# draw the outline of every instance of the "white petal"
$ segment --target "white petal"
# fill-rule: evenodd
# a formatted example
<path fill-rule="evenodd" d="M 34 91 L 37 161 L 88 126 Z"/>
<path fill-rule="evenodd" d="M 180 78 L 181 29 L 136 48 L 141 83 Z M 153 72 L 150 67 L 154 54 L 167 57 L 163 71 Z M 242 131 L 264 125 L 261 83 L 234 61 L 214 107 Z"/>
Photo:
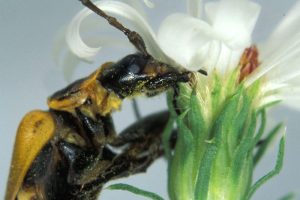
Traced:
<path fill-rule="evenodd" d="M 262 65 L 251 75 L 247 81 L 248 86 L 255 81 L 263 76 L 267 76 L 267 77 L 271 83 L 275 83 L 277 84 L 287 82 L 295 77 L 299 77 L 300 69 L 300 11 L 300 1 L 298 1 L 292 8 L 291 10 L 282 21 L 275 30 L 268 41 L 259 45 L 260 53 L 262 60 Z"/>
<path fill-rule="evenodd" d="M 249 86 L 251 84 L 263 76 L 268 76 L 269 81 L 272 82 L 282 83 L 287 81 L 295 76 L 299 74 L 300 68 L 299 61 L 300 63 L 300 33 L 293 36 L 294 37 L 287 38 L 285 42 L 282 42 L 281 46 L 270 54 L 264 54 L 263 48 L 260 52 L 265 56 L 260 59 L 262 59 L 262 63 L 252 75 L 247 79 L 245 83 Z"/>
<path fill-rule="evenodd" d="M 78 65 L 79 65 L 82 60 L 74 54 L 67 49 L 63 56 L 62 63 L 58 63 L 59 66 L 62 66 L 63 70 L 64 79 L 69 83 L 73 81 L 73 75 Z M 105 36 L 101 37 L 91 37 L 87 39 L 87 43 L 96 44 L 98 44 L 102 46 L 103 47 L 110 46 L 108 47 L 114 46 L 118 48 L 119 49 L 128 47 L 128 42 L 125 41 L 120 39 L 121 38 L 108 37 L 110 36 L 104 37 Z"/>
<path fill-rule="evenodd" d="M 273 91 L 274 92 L 269 91 L 269 93 L 266 93 L 263 98 L 261 104 L 262 105 L 263 105 L 277 101 L 282 101 L 281 103 L 293 108 L 300 109 L 300 86 L 294 86 L 284 85 L 284 87 L 280 87 Z"/>
<path fill-rule="evenodd" d="M 255 25 L 260 12 L 260 6 L 253 2 L 246 0 L 222 0 L 218 2 L 210 2 L 205 5 L 205 12 L 213 27 L 215 34 L 217 34 L 220 40 L 224 41 L 228 45 L 232 48 L 245 48 L 251 45 L 251 35 Z"/>
<path fill-rule="evenodd" d="M 145 12 L 143 4 L 142 5 L 141 0 L 127 0 L 129 5 L 131 6 L 136 10 L 138 10 L 141 15 L 146 19 L 147 16 Z"/>
<path fill-rule="evenodd" d="M 202 57 L 199 56 L 201 52 L 197 53 L 195 57 L 201 58 L 203 60 L 199 60 L 198 63 L 202 63 L 202 68 L 206 69 L 209 73 L 210 72 L 215 69 L 220 73 L 225 75 L 227 73 L 233 70 L 238 64 L 241 56 L 243 52 L 243 49 L 239 50 L 234 50 L 230 48 L 223 42 L 216 40 L 211 40 L 207 48 L 203 48 Z"/>
<path fill-rule="evenodd" d="M 160 60 L 167 62 L 172 62 L 172 60 L 166 56 L 163 52 L 159 47 L 156 41 L 155 35 L 149 25 L 146 21 L 135 9 L 124 3 L 116 1 L 98 1 L 93 3 L 97 4 L 96 5 L 106 12 L 120 16 L 125 18 L 131 22 L 137 32 L 139 32 L 143 38 L 146 44 L 147 48 L 151 55 Z M 85 8 L 79 13 L 75 17 L 70 24 L 67 36 L 67 42 L 72 52 L 79 57 L 86 60 L 91 60 L 97 53 L 100 49 L 100 47 L 96 48 L 90 47 L 85 44 L 80 36 L 79 31 L 80 25 L 83 19 L 92 14 L 92 11 Z M 126 40 L 125 37 L 124 35 L 124 40 Z"/>
<path fill-rule="evenodd" d="M 283 88 L 289 86 L 286 84 L 282 84 L 270 82 L 264 82 L 266 83 L 262 84 L 260 91 L 261 89 L 261 93 L 275 93 L 273 92 Z"/>
<path fill-rule="evenodd" d="M 217 62 L 213 67 L 216 67 L 218 71 L 222 73 L 223 74 L 230 72 L 237 67 L 240 60 L 240 58 L 244 51 L 244 47 L 243 49 L 233 49 L 223 42 L 221 44 L 220 53 L 218 57 L 212 58 L 218 61 Z"/>
<path fill-rule="evenodd" d="M 300 74 L 300 50 L 299 53 L 298 57 L 296 57 L 288 62 L 282 64 L 275 69 L 271 70 L 267 75 L 267 77 L 270 82 L 274 82 L 279 84 L 284 83 L 288 83 L 292 80 L 299 80 Z"/>
<path fill-rule="evenodd" d="M 149 0 L 144 0 L 144 3 L 150 8 L 154 8 L 155 6 L 155 4 Z"/>
<path fill-rule="evenodd" d="M 221 54 L 222 49 L 222 45 L 220 41 L 214 40 L 209 40 L 202 48 L 196 49 L 195 50 L 194 54 L 190 61 L 189 65 L 190 67 L 189 68 L 190 70 L 194 70 L 205 69 L 208 73 L 208 74 L 213 70 L 214 70 L 217 65 L 219 58 Z"/>
<path fill-rule="evenodd" d="M 279 101 L 282 101 L 282 97 L 277 95 L 270 95 L 272 96 L 267 96 L 262 99 L 262 101 L 261 101 L 259 106 L 263 106 L 269 104 Z"/>
<path fill-rule="evenodd" d="M 68 27 L 66 37 L 66 41 L 68 45 L 71 52 L 80 58 L 84 60 L 89 61 L 93 60 L 93 58 L 98 52 L 101 48 L 102 47 L 94 48 L 90 47 L 84 43 L 80 35 L 80 27 L 81 23 L 86 17 L 92 13 L 91 11 L 85 8 L 84 10 L 83 10 L 74 17 Z"/>
<path fill-rule="evenodd" d="M 211 30 L 210 26 L 205 22 L 187 15 L 179 14 L 174 14 L 167 17 L 162 23 L 159 29 L 158 34 L 158 40 L 161 47 L 167 54 L 169 56 L 176 60 L 180 64 L 185 67 L 191 70 L 196 70 L 202 68 L 203 61 L 207 55 L 207 51 L 210 47 L 209 43 L 212 39 Z"/>
<path fill-rule="evenodd" d="M 187 13 L 192 16 L 195 17 L 201 17 L 201 11 L 202 5 L 201 7 L 202 1 L 203 0 L 186 0 L 187 2 Z"/>
<path fill-rule="evenodd" d="M 225 73 L 229 70 L 237 66 L 241 55 L 245 49 L 231 49 L 227 44 L 215 37 L 210 26 L 205 22 L 187 15 L 179 14 L 172 14 L 163 21 L 158 33 L 158 39 L 162 48 L 168 55 L 176 60 L 182 66 L 190 70 L 194 70 L 205 69 L 209 72 L 216 68 L 221 73 Z"/>
<path fill-rule="evenodd" d="M 292 6 L 292 8 L 287 14 L 274 31 L 271 36 L 266 43 L 262 45 L 262 56 L 265 57 L 273 53 L 273 51 L 279 49 L 277 48 L 281 48 L 282 43 L 284 43 L 288 38 L 292 37 L 297 33 L 299 33 L 300 29 L 300 1 L 299 1 Z"/>
<path fill-rule="evenodd" d="M 299 86 L 284 88 L 283 90 L 279 91 L 282 97 L 283 101 L 284 104 L 288 106 L 293 108 L 300 109 L 300 86 L 298 85 Z"/>
<path fill-rule="evenodd" d="M 299 95 L 297 99 L 291 99 L 283 101 L 283 104 L 287 106 L 298 110 L 299 112 L 300 110 L 300 97 Z"/>

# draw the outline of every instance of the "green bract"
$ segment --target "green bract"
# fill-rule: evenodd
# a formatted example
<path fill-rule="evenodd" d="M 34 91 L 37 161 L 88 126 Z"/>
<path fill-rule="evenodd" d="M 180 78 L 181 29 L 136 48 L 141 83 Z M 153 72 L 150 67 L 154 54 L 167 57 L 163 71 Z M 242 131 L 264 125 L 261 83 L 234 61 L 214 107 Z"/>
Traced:
<path fill-rule="evenodd" d="M 181 85 L 178 97 L 176 103 L 172 102 L 173 94 L 169 93 L 169 107 L 171 111 L 171 117 L 169 125 L 165 132 L 164 139 L 169 165 L 169 180 L 168 187 L 170 199 L 175 200 L 239 200 L 249 199 L 258 187 L 267 180 L 280 171 L 282 165 L 284 145 L 284 139 L 281 140 L 277 162 L 275 169 L 255 183 L 252 180 L 254 168 L 265 151 L 266 147 L 279 131 L 281 126 L 279 125 L 267 135 L 265 139 L 261 143 L 266 121 L 265 112 L 265 108 L 258 108 L 260 83 L 258 82 L 250 87 L 246 88 L 242 83 L 238 83 L 238 73 L 234 73 L 230 76 L 219 76 L 216 72 L 207 79 L 195 74 L 194 83 Z M 172 121 L 176 122 L 178 130 L 177 142 L 173 152 L 169 149 L 168 142 L 172 126 Z"/>

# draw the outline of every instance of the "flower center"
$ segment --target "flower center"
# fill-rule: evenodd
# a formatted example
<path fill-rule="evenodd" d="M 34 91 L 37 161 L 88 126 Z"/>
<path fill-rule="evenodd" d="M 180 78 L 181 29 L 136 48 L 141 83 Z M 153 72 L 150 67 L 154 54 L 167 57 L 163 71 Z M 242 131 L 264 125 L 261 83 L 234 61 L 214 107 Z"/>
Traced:
<path fill-rule="evenodd" d="M 252 73 L 259 65 L 259 61 L 258 57 L 259 55 L 257 47 L 254 45 L 250 47 L 245 49 L 244 53 L 242 55 L 239 63 L 240 69 L 240 71 L 239 82 L 243 81 L 245 77 L 246 77 Z"/>

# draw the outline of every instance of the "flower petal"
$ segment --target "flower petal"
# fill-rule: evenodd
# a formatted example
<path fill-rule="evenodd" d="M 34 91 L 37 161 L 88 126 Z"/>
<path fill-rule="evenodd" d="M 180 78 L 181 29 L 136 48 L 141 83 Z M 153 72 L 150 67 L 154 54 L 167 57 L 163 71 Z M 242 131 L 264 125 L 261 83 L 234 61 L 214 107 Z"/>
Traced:
<path fill-rule="evenodd" d="M 300 69 L 300 11 L 300 1 L 298 1 L 286 16 L 279 24 L 273 33 L 268 41 L 259 45 L 260 53 L 263 64 L 258 68 L 256 72 L 251 75 L 247 81 L 248 86 L 249 85 L 263 76 L 268 76 L 269 82 L 277 84 L 287 82 L 295 77 L 299 77 Z"/>
<path fill-rule="evenodd" d="M 222 0 L 218 2 L 210 2 L 205 5 L 205 10 L 206 14 L 212 25 L 214 32 L 218 35 L 219 39 L 225 42 L 231 48 L 245 48 L 250 46 L 251 40 L 251 35 L 255 25 L 260 12 L 260 6 L 253 2 L 246 0 Z"/>
<path fill-rule="evenodd" d="M 127 0 L 128 4 L 136 10 L 138 10 L 141 15 L 145 18 L 147 17 L 144 7 L 144 6 L 141 2 L 141 0 Z"/>
<path fill-rule="evenodd" d="M 168 58 L 160 48 L 156 41 L 155 35 L 153 31 L 149 25 L 146 21 L 135 9 L 124 3 L 116 1 L 98 1 L 94 4 L 99 7 L 106 12 L 120 16 L 125 18 L 131 22 L 135 30 L 140 33 L 146 43 L 147 49 L 151 55 L 160 60 L 168 63 L 172 62 L 172 59 Z M 67 42 L 72 52 L 79 57 L 88 61 L 91 61 L 93 57 L 97 54 L 101 47 L 91 47 L 85 44 L 82 39 L 79 33 L 79 29 L 82 21 L 93 12 L 85 8 L 75 16 L 70 25 L 67 34 Z"/>
<path fill-rule="evenodd" d="M 295 108 L 300 110 L 300 86 L 298 85 L 299 86 L 285 88 L 284 90 L 279 91 L 282 98 L 284 104 L 290 107 Z"/>
<path fill-rule="evenodd" d="M 263 98 L 262 99 L 259 104 L 259 106 L 263 107 L 264 106 L 268 104 L 270 104 L 278 101 L 282 101 L 282 97 L 277 95 L 269 95 L 271 96 L 267 96 Z"/>
<path fill-rule="evenodd" d="M 260 103 L 262 106 L 276 101 L 282 101 L 282 103 L 290 107 L 300 109 L 300 86 L 298 85 L 294 86 L 296 85 L 281 84 L 277 85 L 274 84 L 272 88 L 272 90 L 269 84 L 269 88 L 266 88 L 265 84 L 261 91 L 263 94 L 264 92 L 262 99 Z"/>
<path fill-rule="evenodd" d="M 154 8 L 155 6 L 155 4 L 149 0 L 144 0 L 144 3 L 150 8 Z"/>
<path fill-rule="evenodd" d="M 209 42 L 212 40 L 211 35 L 211 29 L 209 25 L 205 22 L 187 15 L 181 14 L 172 14 L 165 19 L 162 23 L 159 29 L 158 34 L 158 40 L 161 47 L 167 55 L 173 58 L 181 65 L 191 70 L 197 70 L 201 68 L 204 60 L 207 54 L 207 49 L 210 47 Z"/>
<path fill-rule="evenodd" d="M 263 48 L 260 52 L 265 56 L 260 59 L 262 59 L 262 63 L 257 69 L 246 81 L 246 85 L 249 85 L 259 79 L 263 76 L 267 76 L 268 81 L 271 82 L 281 83 L 286 82 L 298 75 L 300 72 L 300 32 L 292 37 L 287 38 L 285 42 L 282 43 L 280 47 L 272 52 L 272 54 L 264 54 Z"/>
<path fill-rule="evenodd" d="M 200 69 L 205 69 L 209 72 L 216 68 L 221 73 L 225 73 L 229 70 L 236 67 L 239 61 L 240 57 L 244 50 L 244 48 L 240 49 L 232 49 L 224 42 L 217 37 L 213 32 L 212 28 L 206 22 L 190 16 L 181 14 L 173 14 L 166 18 L 161 25 L 158 34 L 158 40 L 162 48 L 167 55 L 173 58 L 181 65 L 189 70 L 195 71 Z"/>
<path fill-rule="evenodd" d="M 285 100 L 284 99 L 283 104 L 294 109 L 298 109 L 296 110 L 300 111 L 300 105 L 299 100 L 300 102 L 300 97 L 299 95 L 297 99 L 291 99 Z"/>
<path fill-rule="evenodd" d="M 267 74 L 268 79 L 270 82 L 283 83 L 288 83 L 292 80 L 296 78 L 298 78 L 295 80 L 300 80 L 298 79 L 300 76 L 300 47 L 297 56 L 299 57 L 295 57 L 287 62 L 283 63 L 275 69 L 270 71 L 271 72 Z"/>
<path fill-rule="evenodd" d="M 278 49 L 280 49 L 283 42 L 284 43 L 288 38 L 292 37 L 300 31 L 300 1 L 298 1 L 292 7 L 292 8 L 283 19 L 276 28 L 273 32 L 271 36 L 269 38 L 265 43 L 261 45 L 262 53 L 262 57 L 266 57 L 271 54 Z"/>

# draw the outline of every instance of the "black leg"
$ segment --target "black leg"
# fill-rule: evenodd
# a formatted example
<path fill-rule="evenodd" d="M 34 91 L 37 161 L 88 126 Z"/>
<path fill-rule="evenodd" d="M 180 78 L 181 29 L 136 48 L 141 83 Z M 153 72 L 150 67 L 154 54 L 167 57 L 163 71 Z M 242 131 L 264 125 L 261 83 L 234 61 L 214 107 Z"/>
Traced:
<path fill-rule="evenodd" d="M 141 114 L 138 107 L 137 101 L 138 100 L 134 99 L 132 100 L 132 104 L 135 116 L 137 121 L 141 120 Z"/>
<path fill-rule="evenodd" d="M 145 172 L 150 165 L 158 158 L 164 154 L 161 136 L 169 117 L 169 113 L 166 111 L 160 113 L 154 114 L 144 118 L 137 122 L 132 125 L 119 134 L 119 135 L 115 142 L 111 144 L 116 147 L 126 145 L 124 150 L 113 159 L 111 163 L 110 167 L 100 174 L 96 180 L 85 187 L 93 187 L 98 184 L 102 185 L 110 180 L 124 177 L 141 172 Z M 171 138 L 170 145 L 173 148 L 176 142 L 176 131 L 174 131 Z"/>
<path fill-rule="evenodd" d="M 121 146 L 127 144 L 137 143 L 141 142 L 145 142 L 151 138 L 156 138 L 156 137 L 160 138 L 162 133 L 169 118 L 169 113 L 168 111 L 164 111 L 162 112 L 153 114 L 141 119 L 127 128 L 121 132 L 115 140 L 111 144 L 111 145 L 116 147 Z"/>
<path fill-rule="evenodd" d="M 107 142 L 115 140 L 116 134 L 114 126 L 112 119 L 110 115 L 106 116 L 102 116 L 98 115 L 94 117 L 97 119 L 91 119 L 93 118 L 87 116 L 82 112 L 78 109 L 76 109 L 76 112 L 77 116 L 81 122 L 86 136 L 95 147 L 101 147 L 107 143 Z"/>

